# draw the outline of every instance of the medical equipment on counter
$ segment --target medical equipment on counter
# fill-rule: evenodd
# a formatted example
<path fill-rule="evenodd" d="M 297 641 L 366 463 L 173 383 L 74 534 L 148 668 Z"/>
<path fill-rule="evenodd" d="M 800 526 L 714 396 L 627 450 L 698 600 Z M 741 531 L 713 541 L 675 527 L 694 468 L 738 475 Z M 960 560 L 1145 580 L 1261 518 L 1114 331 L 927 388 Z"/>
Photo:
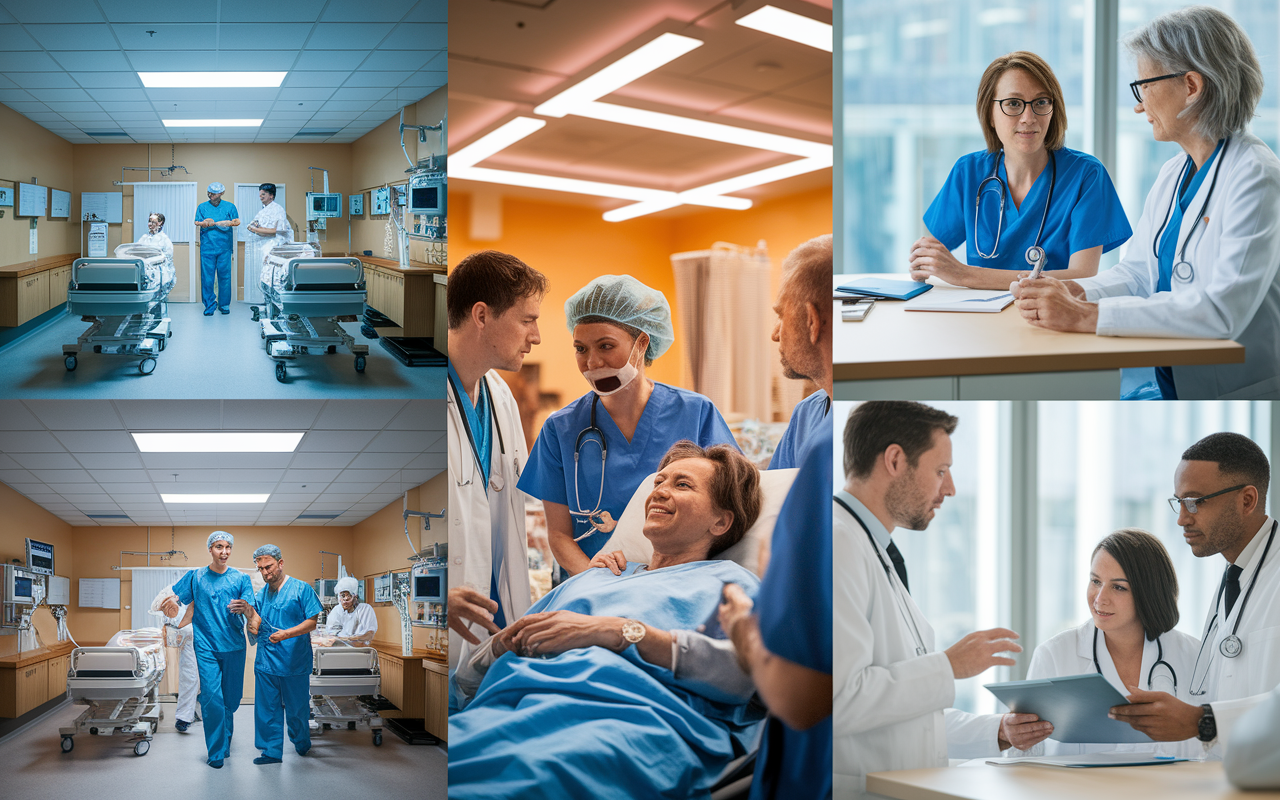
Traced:
<path fill-rule="evenodd" d="M 979 256 L 986 259 L 995 258 L 998 254 L 999 241 L 1002 233 L 1007 190 L 1004 180 L 999 177 L 999 170 L 1004 154 L 1002 149 L 998 154 L 991 174 L 979 183 L 975 201 L 975 223 L 974 248 Z M 999 191 L 999 213 L 993 247 L 990 253 L 983 253 L 978 243 L 977 221 L 980 216 L 981 202 L 984 188 L 989 181 L 995 181 Z M 1051 173 L 1049 189 L 1037 234 L 1034 243 L 1026 252 L 1026 262 L 1037 270 L 1042 270 L 1045 262 L 1045 252 L 1040 243 L 1056 183 L 1056 158 L 1052 150 L 1048 151 Z"/>
<path fill-rule="evenodd" d="M 1172 269 L 1172 278 L 1189 284 L 1194 278 L 1194 268 L 1186 258 L 1186 247 L 1202 219 L 1207 222 L 1208 218 L 1204 214 L 1215 188 L 1225 152 L 1230 142 L 1229 136 L 1223 143 L 1218 156 L 1209 190 L 1191 228 L 1183 241 Z M 1159 260 L 1159 250 L 1161 239 L 1170 219 L 1174 205 L 1178 200 L 1178 195 L 1188 171 L 1194 162 L 1188 155 L 1174 188 L 1164 219 L 1152 242 L 1152 252 L 1158 264 Z"/>
<path fill-rule="evenodd" d="M 46 575 L 53 575 L 54 559 L 53 545 L 36 541 L 26 537 L 25 542 L 27 569 L 34 573 Z"/>
<path fill-rule="evenodd" d="M 167 310 L 167 297 L 176 280 L 173 265 L 160 249 L 134 243 L 125 243 L 115 249 L 113 258 L 78 258 L 73 263 L 67 303 L 68 311 L 94 324 L 72 345 L 63 345 L 64 363 L 67 371 L 75 371 L 78 355 L 86 345 L 92 346 L 93 352 L 144 357 L 139 364 L 140 374 L 149 375 L 156 369 L 156 356 L 165 349 L 168 338 L 172 336 Z"/>
<path fill-rule="evenodd" d="M 374 746 L 381 746 L 383 722 L 371 701 L 380 695 L 380 670 L 377 650 L 370 647 L 352 647 L 343 642 L 329 646 L 313 646 L 313 671 L 310 678 L 311 712 L 311 729 L 319 733 L 337 727 L 345 727 L 351 731 L 362 725 L 371 731 Z M 322 641 L 329 637 L 317 637 Z"/>
<path fill-rule="evenodd" d="M 342 207 L 342 195 L 338 193 L 320 193 L 308 192 L 306 196 L 307 221 L 329 218 L 339 218 L 343 216 Z"/>
<path fill-rule="evenodd" d="M 365 310 L 366 293 L 362 262 L 352 257 L 320 257 L 319 248 L 310 243 L 280 244 L 269 250 L 264 258 L 263 275 L 264 309 L 252 305 L 253 320 L 261 322 L 267 354 L 276 362 L 275 372 L 278 382 L 286 381 L 286 362 L 311 352 L 334 354 L 341 345 L 353 354 L 355 371 L 364 373 L 369 346 L 360 344 L 337 323 L 354 322 Z"/>
<path fill-rule="evenodd" d="M 31 629 L 30 616 L 45 596 L 45 577 L 20 566 L 5 563 L 2 570 L 3 582 L 3 593 L 0 597 L 0 634 L 17 634 Z"/>
<path fill-rule="evenodd" d="M 67 694 L 72 703 L 89 707 L 69 726 L 59 728 L 62 753 L 70 752 L 74 746 L 74 735 L 87 732 L 91 735 L 125 735 L 134 743 L 134 753 L 140 757 L 148 752 L 151 739 L 163 717 L 158 698 L 158 687 L 166 669 L 162 632 L 157 628 L 119 631 L 104 647 L 77 647 L 70 654 L 67 681 Z"/>
<path fill-rule="evenodd" d="M 409 194 L 408 209 L 411 214 L 431 216 L 445 216 L 447 203 L 447 178 L 443 171 L 415 173 L 410 179 L 408 187 Z"/>
<path fill-rule="evenodd" d="M 444 603 L 447 596 L 447 564 L 442 561 L 429 561 L 413 565 L 411 572 L 412 601 L 426 603 Z"/>

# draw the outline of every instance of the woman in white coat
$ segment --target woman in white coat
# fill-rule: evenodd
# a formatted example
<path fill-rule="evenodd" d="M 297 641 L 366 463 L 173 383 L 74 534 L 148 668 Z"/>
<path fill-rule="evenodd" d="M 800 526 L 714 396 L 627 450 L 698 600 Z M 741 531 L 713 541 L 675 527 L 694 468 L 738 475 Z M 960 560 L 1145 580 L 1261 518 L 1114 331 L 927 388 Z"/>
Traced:
<path fill-rule="evenodd" d="M 1172 562 L 1162 543 L 1149 532 L 1133 528 L 1114 531 L 1096 546 L 1091 561 L 1087 597 L 1091 620 L 1057 635 L 1035 649 L 1026 678 L 1032 679 L 1099 673 L 1122 695 L 1130 695 L 1131 687 L 1151 691 L 1165 691 L 1189 703 L 1191 676 L 1200 644 L 1196 638 L 1173 629 L 1179 618 L 1177 606 L 1178 582 Z M 1005 754 L 1012 757 L 1031 755 L 1067 755 L 1111 751 L 1201 757 L 1204 749 L 1196 738 L 1174 743 L 1127 744 L 1084 744 L 1055 742 L 1050 731 L 1048 739 L 1027 750 L 1009 749 Z"/>
<path fill-rule="evenodd" d="M 1162 399 L 1280 398 L 1280 160 L 1248 127 L 1263 92 L 1262 70 L 1246 33 L 1224 11 L 1197 5 L 1160 16 L 1128 36 L 1124 43 L 1136 59 L 1139 79 L 1130 84 L 1137 102 L 1135 113 L 1147 115 L 1155 140 L 1177 142 L 1185 152 L 1163 165 L 1120 264 L 1092 278 L 1062 282 L 1048 277 L 1012 285 L 1021 314 L 1033 325 L 1062 331 L 1095 332 L 1100 335 L 1232 339 L 1245 346 L 1245 363 L 1156 368 L 1156 380 Z"/>

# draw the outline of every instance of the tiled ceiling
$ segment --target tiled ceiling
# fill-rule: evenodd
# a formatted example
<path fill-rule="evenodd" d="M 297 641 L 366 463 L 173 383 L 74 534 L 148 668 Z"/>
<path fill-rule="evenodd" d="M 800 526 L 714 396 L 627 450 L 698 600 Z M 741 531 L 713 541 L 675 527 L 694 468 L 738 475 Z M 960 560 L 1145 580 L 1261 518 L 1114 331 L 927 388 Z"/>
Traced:
<path fill-rule="evenodd" d="M 266 3 L 243 0 L 210 0 L 206 2 L 138 2 L 134 0 L 0 0 L 0 102 L 72 142 L 351 142 L 446 83 L 447 0 L 278 0 Z M 283 84 L 276 89 L 144 89 L 137 71 L 288 71 Z M 162 118 L 202 119 L 212 117 L 264 118 L 261 128 L 164 128 Z"/>
<path fill-rule="evenodd" d="M 0 481 L 72 525 L 279 525 L 290 524 L 351 526 L 378 511 L 447 468 L 444 400 L 278 401 L 48 401 L 0 400 Z M 221 431 L 306 431 L 295 453 L 141 453 L 130 431 Z M 163 504 L 159 493 L 270 493 L 266 505 Z M 334 519 L 297 519 L 303 514 L 338 514 Z M 122 515 L 128 519 L 94 519 L 90 515 Z"/>
<path fill-rule="evenodd" d="M 703 40 L 702 46 L 601 99 L 607 102 L 830 144 L 832 135 L 832 54 L 734 23 L 766 3 L 824 22 L 831 22 L 831 0 L 654 0 L 642 3 L 565 0 L 474 2 L 455 0 L 450 5 L 450 151 L 455 152 L 517 116 L 537 117 L 532 108 L 667 31 Z M 793 156 L 569 115 L 548 121 L 545 127 L 478 164 L 482 167 L 677 191 L 795 160 Z M 755 199 L 781 195 L 831 180 L 829 169 L 733 193 Z M 565 200 L 565 194 L 502 186 L 499 192 Z M 602 198 L 588 201 L 603 208 L 621 207 L 629 202 Z M 480 184 L 456 179 L 450 189 L 463 192 Z"/>

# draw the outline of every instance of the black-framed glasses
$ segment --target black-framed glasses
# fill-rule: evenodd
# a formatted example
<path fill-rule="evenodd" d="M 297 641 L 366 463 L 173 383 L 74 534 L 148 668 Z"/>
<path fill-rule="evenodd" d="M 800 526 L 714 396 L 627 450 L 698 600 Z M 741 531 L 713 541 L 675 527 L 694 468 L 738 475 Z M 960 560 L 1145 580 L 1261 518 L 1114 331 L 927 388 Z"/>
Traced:
<path fill-rule="evenodd" d="M 1175 513 L 1180 513 L 1180 506 L 1185 507 L 1188 513 L 1192 514 L 1196 514 L 1198 504 L 1215 497 L 1228 493 L 1241 490 L 1250 484 L 1242 484 L 1228 488 L 1197 498 L 1182 498 L 1172 497 L 1168 499 L 1169 505 Z"/>
<path fill-rule="evenodd" d="M 1145 79 L 1137 80 L 1129 84 L 1132 92 L 1137 102 L 1144 103 L 1141 87 L 1146 84 L 1160 81 L 1168 79 L 1182 77 L 1188 73 L 1184 71 Z"/>
<path fill-rule="evenodd" d="M 1028 102 L 1018 98 L 1009 98 L 1001 100 L 996 100 L 1004 114 L 1011 117 L 1021 116 L 1028 104 L 1037 116 L 1046 116 L 1053 112 L 1053 99 L 1046 97 L 1041 97 Z"/>

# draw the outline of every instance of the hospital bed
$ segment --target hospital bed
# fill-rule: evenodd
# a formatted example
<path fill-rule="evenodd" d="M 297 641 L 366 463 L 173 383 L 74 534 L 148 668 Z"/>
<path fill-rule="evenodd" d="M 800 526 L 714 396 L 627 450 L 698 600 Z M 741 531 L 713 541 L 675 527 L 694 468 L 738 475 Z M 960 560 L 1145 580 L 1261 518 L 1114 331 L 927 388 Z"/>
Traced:
<path fill-rule="evenodd" d="M 275 361 L 276 379 L 285 382 L 288 362 L 302 355 L 336 352 L 340 345 L 355 355 L 354 366 L 357 372 L 364 372 L 369 346 L 357 343 L 338 323 L 355 321 L 365 310 L 366 295 L 362 261 L 351 257 L 321 257 L 316 246 L 306 242 L 277 245 L 265 254 L 262 271 L 263 307 L 251 306 L 253 320 L 261 322 L 266 351 Z"/>
<path fill-rule="evenodd" d="M 375 709 L 360 698 L 365 697 L 377 697 L 380 692 L 380 673 L 377 650 L 369 647 L 352 647 L 343 642 L 329 646 L 314 646 L 313 651 L 313 670 L 310 681 L 312 727 L 318 733 L 337 727 L 344 727 L 353 730 L 360 726 L 368 728 L 372 733 L 373 744 L 381 747 L 383 736 L 383 722 Z"/>
<path fill-rule="evenodd" d="M 129 737 L 136 755 L 141 756 L 148 752 L 152 735 L 163 717 L 158 698 L 158 687 L 165 670 L 163 635 L 158 628 L 119 631 L 104 647 L 76 647 L 70 655 L 67 683 L 68 698 L 75 704 L 87 706 L 86 710 L 68 727 L 59 728 L 62 753 L 72 752 L 75 734 L 106 735 L 121 735 Z"/>
<path fill-rule="evenodd" d="M 93 325 L 75 343 L 63 345 L 64 363 L 68 371 L 76 370 L 78 354 L 87 346 L 92 346 L 92 352 L 143 357 L 138 366 L 141 375 L 150 375 L 155 369 L 157 355 L 165 349 L 167 340 L 172 334 L 167 313 L 167 296 L 177 280 L 172 263 L 159 249 L 135 243 L 126 243 L 117 247 L 110 258 L 78 258 L 73 263 L 68 291 L 67 309 Z"/>

